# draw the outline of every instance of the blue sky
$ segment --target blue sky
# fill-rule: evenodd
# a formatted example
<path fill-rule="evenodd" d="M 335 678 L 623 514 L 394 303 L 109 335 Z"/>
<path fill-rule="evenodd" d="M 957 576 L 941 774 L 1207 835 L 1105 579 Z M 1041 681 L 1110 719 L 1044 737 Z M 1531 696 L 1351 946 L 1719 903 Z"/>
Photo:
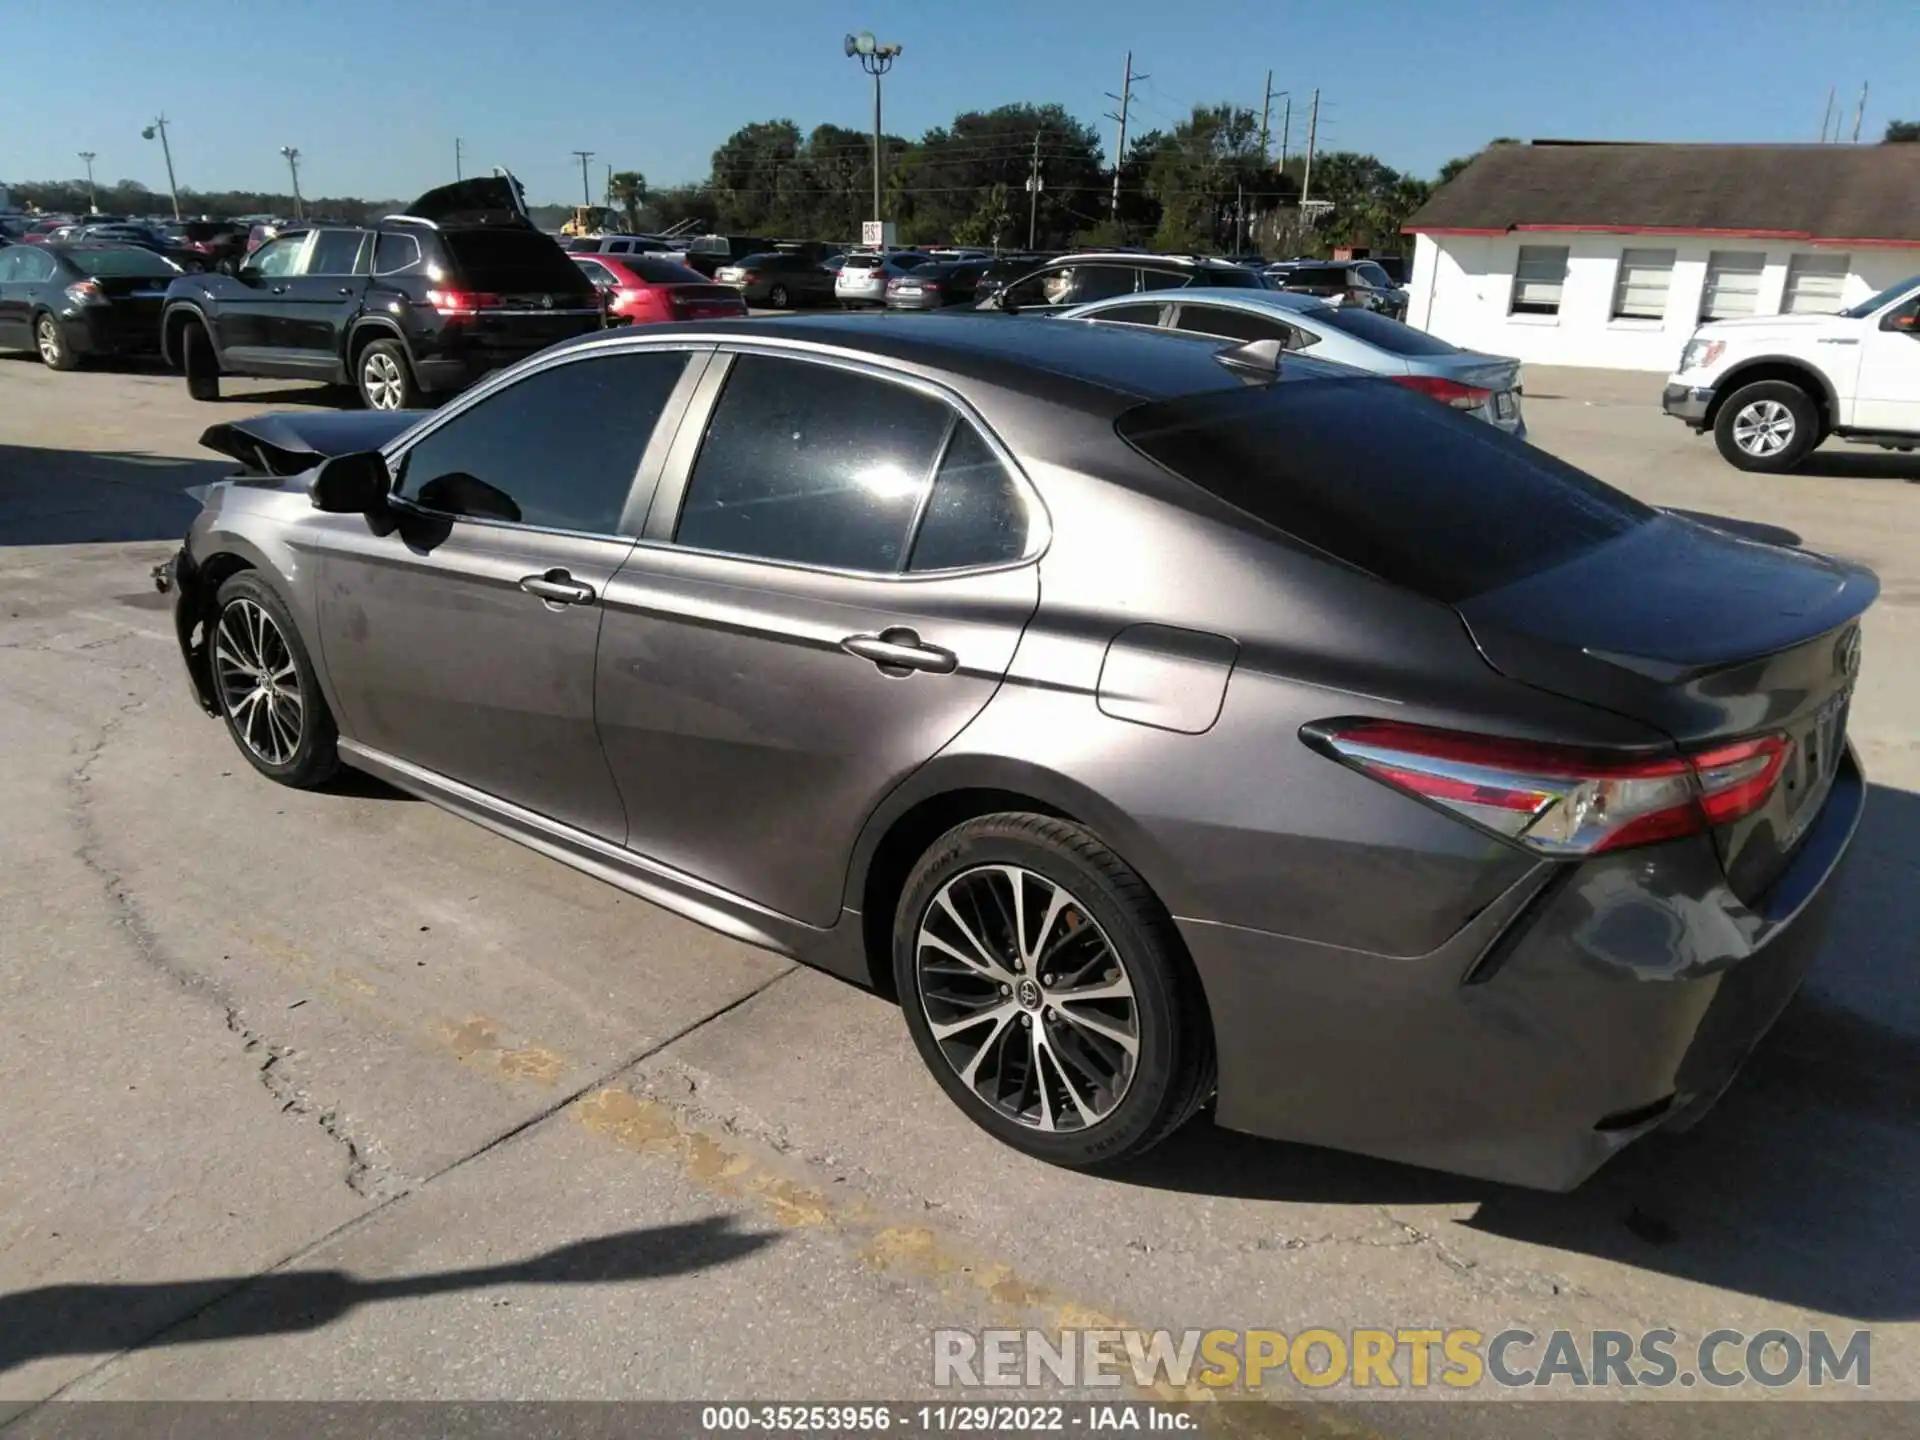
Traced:
<path fill-rule="evenodd" d="M 822 0 L 593 0 L 570 6 L 518 0 L 0 0 L 0 42 L 9 58 L 0 92 L 0 181 L 79 176 L 78 150 L 98 151 L 97 177 L 165 185 L 162 157 L 139 129 L 164 109 L 181 183 L 205 188 L 285 186 L 281 144 L 301 149 L 303 192 L 405 198 L 452 176 L 454 137 L 464 138 L 468 169 L 506 163 L 541 201 L 578 198 L 577 147 L 594 150 L 596 197 L 606 162 L 642 170 L 656 186 L 702 176 L 713 148 L 743 122 L 778 117 L 870 128 L 871 85 L 840 49 L 846 31 L 868 29 L 906 48 L 886 87 L 888 130 L 913 136 L 962 110 L 1025 100 L 1061 102 L 1113 142 L 1105 91 L 1118 89 L 1126 50 L 1152 79 L 1135 87 L 1135 126 L 1167 125 L 1196 103 L 1230 99 L 1258 107 L 1269 66 L 1277 89 L 1293 92 L 1293 149 L 1303 145 L 1307 96 L 1322 88 L 1321 148 L 1361 149 L 1419 175 L 1497 135 L 1665 140 L 1813 141 L 1830 84 L 1838 86 L 1849 129 L 1862 80 L 1873 82 L 1861 136 L 1876 139 L 1889 117 L 1920 118 L 1920 7 L 1900 0 L 1843 0 L 1820 8 L 1781 0 L 1391 0 L 1233 5 L 1146 0 L 956 0 L 956 4 Z"/>

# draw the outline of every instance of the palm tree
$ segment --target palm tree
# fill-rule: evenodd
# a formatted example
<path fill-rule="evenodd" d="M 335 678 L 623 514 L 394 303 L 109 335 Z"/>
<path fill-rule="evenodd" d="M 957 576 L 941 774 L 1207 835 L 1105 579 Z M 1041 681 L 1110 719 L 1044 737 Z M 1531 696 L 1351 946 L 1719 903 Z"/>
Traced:
<path fill-rule="evenodd" d="M 623 212 L 628 231 L 636 230 L 639 225 L 639 211 L 649 195 L 644 175 L 637 171 L 613 172 L 608 181 L 608 203 Z"/>

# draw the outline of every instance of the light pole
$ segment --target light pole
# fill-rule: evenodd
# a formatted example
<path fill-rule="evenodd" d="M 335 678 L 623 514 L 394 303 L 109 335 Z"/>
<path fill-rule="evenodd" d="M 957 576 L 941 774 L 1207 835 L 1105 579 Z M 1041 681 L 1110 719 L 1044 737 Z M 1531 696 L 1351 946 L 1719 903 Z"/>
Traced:
<path fill-rule="evenodd" d="M 583 206 L 591 207 L 590 184 L 588 176 L 588 166 L 595 153 L 589 150 L 576 150 L 571 153 L 578 158 L 581 166 Z"/>
<path fill-rule="evenodd" d="M 288 162 L 292 186 L 296 221 L 303 219 L 303 205 L 298 182 L 298 164 L 301 153 L 297 147 L 282 146 L 279 151 Z"/>
<path fill-rule="evenodd" d="M 879 43 L 870 31 L 844 37 L 844 51 L 848 57 L 858 57 L 863 69 L 874 79 L 873 181 L 873 218 L 877 224 L 883 220 L 882 195 L 882 102 L 881 77 L 891 69 L 893 63 L 902 52 L 902 46 L 896 43 Z"/>
<path fill-rule="evenodd" d="M 98 213 L 98 209 L 93 170 L 93 163 L 97 157 L 97 152 L 89 151 L 76 152 L 86 165 L 86 171 L 90 213 Z"/>
<path fill-rule="evenodd" d="M 162 114 L 141 131 L 144 139 L 153 140 L 157 135 L 162 145 L 169 179 L 169 184 L 175 220 L 181 219 L 181 210 L 177 185 L 167 135 L 168 120 Z"/>

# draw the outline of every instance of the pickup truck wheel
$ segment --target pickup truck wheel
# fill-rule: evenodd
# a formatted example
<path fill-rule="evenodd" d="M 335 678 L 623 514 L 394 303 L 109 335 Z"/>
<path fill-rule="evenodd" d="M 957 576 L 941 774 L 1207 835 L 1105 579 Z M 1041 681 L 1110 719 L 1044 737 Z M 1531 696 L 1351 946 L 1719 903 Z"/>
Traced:
<path fill-rule="evenodd" d="M 391 411 L 418 408 L 420 393 L 403 346 L 395 340 L 375 340 L 361 352 L 354 366 L 356 387 L 363 402 L 370 409 Z"/>
<path fill-rule="evenodd" d="M 1791 470 L 1821 439 L 1817 406 L 1805 390 L 1787 381 L 1769 380 L 1742 386 L 1724 401 L 1717 412 L 1714 428 L 1716 443 L 1723 457 L 1738 469 L 1752 472 L 1779 473 Z"/>
<path fill-rule="evenodd" d="M 180 334 L 182 365 L 189 397 L 197 401 L 215 401 L 219 399 L 219 369 L 209 336 L 204 326 L 195 320 L 183 324 Z"/>

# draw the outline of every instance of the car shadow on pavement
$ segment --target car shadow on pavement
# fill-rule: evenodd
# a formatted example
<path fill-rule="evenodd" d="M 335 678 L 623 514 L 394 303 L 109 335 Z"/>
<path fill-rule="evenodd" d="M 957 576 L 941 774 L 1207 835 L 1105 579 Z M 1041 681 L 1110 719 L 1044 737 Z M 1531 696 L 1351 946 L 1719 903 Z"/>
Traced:
<path fill-rule="evenodd" d="M 127 452 L 96 452 L 0 444 L 0 546 L 51 545 L 181 540 L 200 507 L 188 489 L 227 477 L 235 468 L 232 461 L 195 459 Z"/>
<path fill-rule="evenodd" d="M 1911 483 L 1920 483 L 1920 453 L 1903 453 L 1850 447 L 1818 448 L 1803 458 L 1795 468 L 1795 473 L 1819 477 L 1902 480 Z"/>
<path fill-rule="evenodd" d="M 1395 1205 L 1476 1204 L 1467 1229 L 1576 1253 L 1808 1309 L 1870 1322 L 1920 1319 L 1920 1248 L 1912 1243 L 1913 1216 L 1920 1205 L 1920 891 L 1920 794 L 1872 784 L 1822 958 L 1721 1102 L 1686 1134 L 1654 1134 L 1629 1147 L 1571 1195 L 1535 1192 L 1312 1147 L 1262 1141 L 1197 1124 L 1109 1179 L 1189 1192 L 1301 1203 Z"/>
<path fill-rule="evenodd" d="M 297 1270 L 144 1284 L 90 1283 L 51 1285 L 0 1296 L 0 1373 L 34 1360 L 60 1355 L 113 1353 L 154 1344 L 187 1345 L 249 1337 L 309 1332 L 333 1323 L 363 1304 L 509 1285 L 575 1285 L 632 1283 L 720 1267 L 773 1244 L 776 1235 L 735 1232 L 731 1217 L 717 1216 L 691 1222 L 631 1230 L 573 1243 L 515 1262 L 368 1280 L 339 1269 Z"/>

